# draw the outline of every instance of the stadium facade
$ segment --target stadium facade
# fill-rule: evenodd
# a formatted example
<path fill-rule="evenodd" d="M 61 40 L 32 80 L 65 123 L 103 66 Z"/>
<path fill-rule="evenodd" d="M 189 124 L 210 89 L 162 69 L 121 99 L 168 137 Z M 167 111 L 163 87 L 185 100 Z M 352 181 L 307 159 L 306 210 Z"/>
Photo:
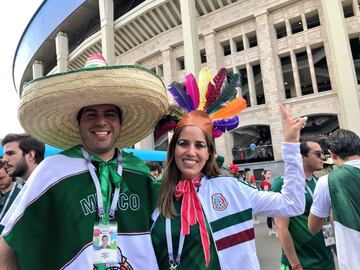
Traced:
<path fill-rule="evenodd" d="M 279 161 L 283 127 L 278 104 L 291 104 L 295 117 L 307 115 L 309 119 L 303 133 L 324 136 L 340 127 L 351 129 L 360 135 L 360 101 L 359 94 L 360 72 L 360 0 L 252 0 L 148 0 L 144 1 L 80 0 L 62 1 L 48 0 L 43 2 L 29 23 L 18 45 L 13 66 L 13 77 L 15 86 L 20 96 L 27 82 L 42 76 L 81 68 L 91 53 L 102 53 L 110 64 L 132 64 L 141 65 L 153 70 L 168 84 L 175 80 L 183 83 L 186 72 L 198 70 L 202 66 L 208 66 L 214 75 L 220 68 L 225 67 L 229 74 L 240 72 L 243 78 L 243 86 L 239 92 L 247 101 L 248 107 L 240 116 L 240 125 L 236 130 L 216 140 L 217 152 L 225 157 L 225 164 L 255 162 L 251 167 L 262 166 L 261 161 Z M 149 149 L 164 149 L 167 144 L 167 135 L 155 141 L 151 135 L 134 147 Z"/>

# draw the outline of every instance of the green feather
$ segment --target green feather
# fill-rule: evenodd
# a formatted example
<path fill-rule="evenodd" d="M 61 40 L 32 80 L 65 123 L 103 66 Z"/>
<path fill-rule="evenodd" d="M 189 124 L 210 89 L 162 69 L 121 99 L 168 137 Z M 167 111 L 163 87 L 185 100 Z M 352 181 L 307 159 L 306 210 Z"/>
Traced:
<path fill-rule="evenodd" d="M 237 94 L 237 90 L 236 87 L 240 85 L 239 84 L 240 74 L 236 72 L 233 76 L 232 75 L 229 83 L 226 79 L 221 92 L 217 99 L 207 108 L 206 112 L 210 115 L 223 107 L 230 101 L 235 98 Z"/>

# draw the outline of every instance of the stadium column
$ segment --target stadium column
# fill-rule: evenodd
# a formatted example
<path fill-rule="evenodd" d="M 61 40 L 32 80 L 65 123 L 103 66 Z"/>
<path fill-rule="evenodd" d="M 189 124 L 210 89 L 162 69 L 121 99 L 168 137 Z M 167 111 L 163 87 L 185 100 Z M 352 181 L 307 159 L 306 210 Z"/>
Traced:
<path fill-rule="evenodd" d="M 255 82 L 253 72 L 253 67 L 248 61 L 246 64 L 246 68 L 248 83 L 248 88 L 250 99 L 250 106 L 254 107 L 254 106 L 258 105 L 256 103 L 256 97 Z"/>
<path fill-rule="evenodd" d="M 313 90 L 315 94 L 318 94 L 318 89 L 316 77 L 316 73 L 314 63 L 311 47 L 310 47 L 309 43 L 307 43 L 306 48 L 308 60 L 308 62 L 311 78 Z"/>
<path fill-rule="evenodd" d="M 339 121 L 341 127 L 351 130 L 360 135 L 359 114 L 360 116 L 360 100 L 357 79 L 354 67 L 352 55 L 349 42 L 349 38 L 342 8 L 342 4 L 341 1 L 337 1 L 321 0 L 323 10 L 325 26 L 327 31 L 327 39 L 329 44 L 335 77 L 333 84 L 335 85 L 339 97 L 340 109 Z"/>
<path fill-rule="evenodd" d="M 199 73 L 200 61 L 200 53 L 198 43 L 198 38 L 196 17 L 195 10 L 195 1 L 191 0 L 181 0 L 180 3 L 183 34 L 184 46 L 184 51 L 185 67 L 186 73 L 190 73 L 197 74 Z"/>
<path fill-rule="evenodd" d="M 265 97 L 265 103 L 267 106 L 268 122 L 270 127 L 274 156 L 275 160 L 281 160 L 281 143 L 283 140 L 283 123 L 277 120 L 281 117 L 279 108 L 279 104 L 283 101 L 284 93 L 284 88 L 278 80 L 277 70 L 281 70 L 280 61 L 274 61 L 274 59 L 278 58 L 277 52 L 273 46 L 273 41 L 275 38 L 273 30 L 273 26 L 270 21 L 269 14 L 265 8 L 255 13 L 256 23 L 256 33 L 258 44 L 261 68 L 261 74 Z"/>
<path fill-rule="evenodd" d="M 115 60 L 114 39 L 114 7 L 113 0 L 99 0 L 100 21 L 101 23 L 102 46 L 102 53 L 109 65 L 114 65 Z"/>
<path fill-rule="evenodd" d="M 355 0 L 352 1 L 353 7 L 353 8 L 355 16 L 356 16 L 360 15 L 360 2 Z"/>
<path fill-rule="evenodd" d="M 299 71 L 296 56 L 294 51 L 292 50 L 291 49 L 290 54 L 291 61 L 293 76 L 295 85 L 296 95 L 297 97 L 301 97 L 302 96 L 301 89 L 301 84 L 300 82 Z"/>
<path fill-rule="evenodd" d="M 203 33 L 205 46 L 206 54 L 206 64 L 209 69 L 210 69 L 212 75 L 214 76 L 218 71 L 217 59 L 218 59 L 220 54 L 219 51 L 218 47 L 215 45 L 217 44 L 216 39 L 216 33 L 212 30 L 207 33 Z"/>
<path fill-rule="evenodd" d="M 32 69 L 33 79 L 37 79 L 38 78 L 43 77 L 43 71 L 44 69 L 42 61 L 39 60 L 35 60 L 32 66 Z"/>
<path fill-rule="evenodd" d="M 163 69 L 164 73 L 163 78 L 165 85 L 167 85 L 176 80 L 175 76 L 176 70 L 176 61 L 174 61 L 172 60 L 174 56 L 173 50 L 171 47 L 167 47 L 162 49 L 161 50 L 162 57 Z"/>
<path fill-rule="evenodd" d="M 68 42 L 68 38 L 66 33 L 59 31 L 55 39 L 56 47 L 57 66 L 57 70 L 59 73 L 62 72 L 67 72 L 68 70 L 68 59 L 69 53 Z"/>

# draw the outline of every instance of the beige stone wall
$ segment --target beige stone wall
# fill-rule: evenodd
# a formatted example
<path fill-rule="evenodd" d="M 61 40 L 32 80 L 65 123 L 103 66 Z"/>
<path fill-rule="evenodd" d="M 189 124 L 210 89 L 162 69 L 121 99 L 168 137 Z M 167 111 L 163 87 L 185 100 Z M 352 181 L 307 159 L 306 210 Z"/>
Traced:
<path fill-rule="evenodd" d="M 324 23 L 324 16 L 320 0 L 295 1 L 291 0 L 266 0 L 250 1 L 240 0 L 232 4 L 201 17 L 198 20 L 199 48 L 206 48 L 207 65 L 214 74 L 221 66 L 236 71 L 245 67 L 249 69 L 252 65 L 260 63 L 266 103 L 258 106 L 254 97 L 254 92 L 250 93 L 252 99 L 251 106 L 242 113 L 240 127 L 245 127 L 251 125 L 266 125 L 270 127 L 276 161 L 280 159 L 280 146 L 283 136 L 283 127 L 279 107 L 280 103 L 292 104 L 294 116 L 325 114 L 337 114 L 342 127 L 342 116 L 340 112 L 336 84 L 336 78 L 333 71 L 332 55 L 328 43 L 328 37 Z M 302 92 L 297 88 L 297 97 L 286 100 L 279 56 L 293 54 L 303 50 L 311 54 L 311 49 L 320 46 L 324 46 L 331 81 L 334 88 L 330 91 L 318 93 L 315 85 L 313 94 L 302 96 L 298 94 Z M 163 78 L 166 84 L 174 80 L 184 82 L 185 72 L 178 70 L 176 59 L 184 55 L 182 37 L 182 28 L 180 26 L 163 33 L 121 56 L 117 60 L 118 64 L 136 63 L 151 68 L 162 65 L 164 70 Z M 305 15 L 316 10 L 318 12 L 321 25 L 317 27 L 292 35 L 290 29 L 290 19 L 300 16 L 304 25 L 306 25 Z M 225 157 L 225 165 L 232 161 L 231 150 L 233 143 L 232 137 L 230 133 L 216 140 L 217 152 Z M 346 25 L 349 36 L 360 36 L 360 14 L 357 1 L 353 0 L 355 17 L 346 18 Z M 287 27 L 288 36 L 277 40 L 274 25 L 284 22 Z M 256 31 L 258 46 L 249 48 L 246 36 Z M 224 56 L 221 43 L 229 41 L 232 54 Z M 245 47 L 244 51 L 236 52 L 235 40 L 242 38 Z M 315 77 L 315 71 L 310 60 L 310 71 L 313 81 Z"/>

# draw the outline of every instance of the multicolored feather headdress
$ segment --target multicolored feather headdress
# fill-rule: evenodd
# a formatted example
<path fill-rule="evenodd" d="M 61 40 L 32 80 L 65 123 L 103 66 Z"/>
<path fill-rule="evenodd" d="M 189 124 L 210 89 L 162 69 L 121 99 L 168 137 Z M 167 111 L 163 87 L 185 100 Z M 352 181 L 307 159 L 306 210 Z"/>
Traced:
<path fill-rule="evenodd" d="M 218 72 L 212 80 L 210 71 L 206 66 L 200 70 L 198 82 L 193 74 L 187 74 L 185 81 L 185 88 L 181 86 L 178 82 L 173 82 L 168 86 L 168 90 L 172 95 L 177 103 L 185 112 L 185 117 L 193 113 L 192 120 L 195 116 L 194 111 L 200 111 L 205 112 L 212 122 L 212 137 L 216 138 L 222 135 L 225 131 L 229 131 L 236 128 L 239 122 L 238 114 L 245 109 L 247 105 L 245 100 L 241 97 L 236 97 L 237 93 L 237 87 L 241 87 L 240 73 L 235 74 L 227 81 L 227 72 L 224 67 Z M 177 115 L 171 113 L 160 121 L 155 131 L 155 139 L 159 138 L 164 132 L 169 131 L 177 127 L 180 119 Z M 197 114 L 203 117 L 205 114 Z M 179 123 L 184 122 L 183 119 Z"/>

